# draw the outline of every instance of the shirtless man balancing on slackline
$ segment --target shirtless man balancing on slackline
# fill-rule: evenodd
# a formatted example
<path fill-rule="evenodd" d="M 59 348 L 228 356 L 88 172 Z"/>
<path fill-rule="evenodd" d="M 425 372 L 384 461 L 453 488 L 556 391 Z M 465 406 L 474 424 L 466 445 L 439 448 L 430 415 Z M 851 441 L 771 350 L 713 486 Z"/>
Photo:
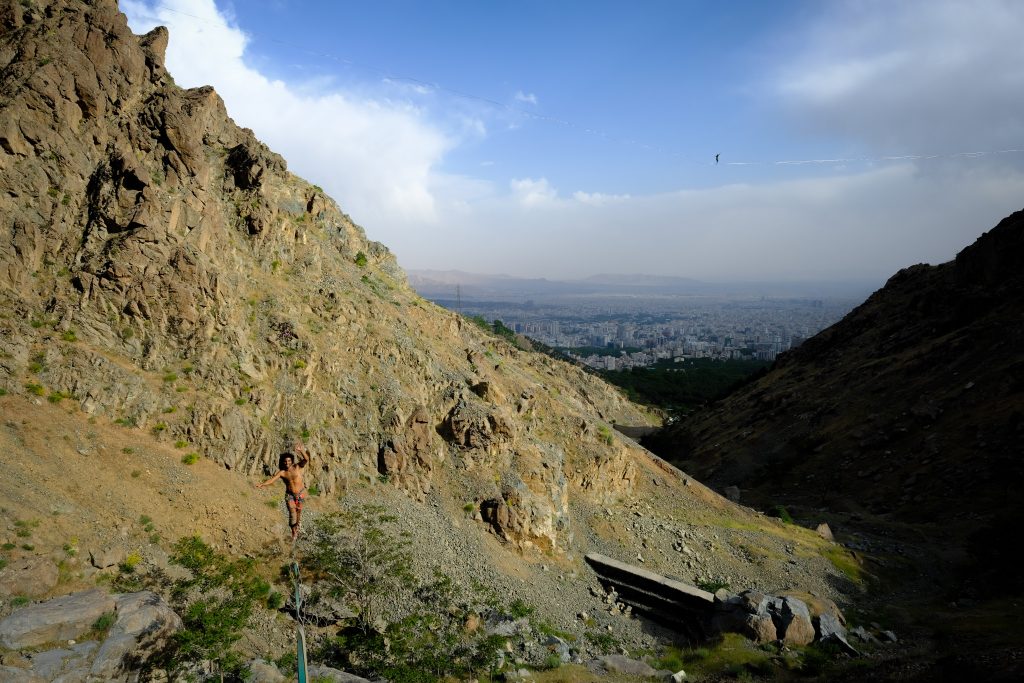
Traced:
<path fill-rule="evenodd" d="M 286 488 L 285 499 L 289 514 L 289 522 L 292 540 L 296 540 L 298 534 L 304 502 L 307 497 L 307 491 L 303 479 L 303 474 L 312 457 L 301 442 L 295 442 L 294 451 L 303 458 L 296 464 L 294 455 L 290 452 L 282 453 L 279 459 L 279 470 L 273 477 L 262 483 L 255 486 L 262 489 L 280 478 L 284 481 Z"/>

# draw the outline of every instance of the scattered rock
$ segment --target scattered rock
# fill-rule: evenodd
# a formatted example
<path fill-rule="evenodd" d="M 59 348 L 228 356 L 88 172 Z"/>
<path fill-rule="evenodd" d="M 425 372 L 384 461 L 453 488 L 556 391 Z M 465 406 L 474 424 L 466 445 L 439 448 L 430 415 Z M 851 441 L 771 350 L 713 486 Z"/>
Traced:
<path fill-rule="evenodd" d="M 834 537 L 832 532 L 828 524 L 823 522 L 816 527 L 816 531 L 818 535 L 825 539 L 829 541 L 834 541 Z"/>
<path fill-rule="evenodd" d="M 327 683 L 370 683 L 369 680 L 347 672 L 321 665 L 310 665 L 308 671 L 310 680 L 318 680 Z"/>
<path fill-rule="evenodd" d="M 37 557 L 31 557 L 13 561 L 0 572 L 0 596 L 22 595 L 29 597 L 38 597 L 46 594 L 56 586 L 59 576 L 58 566 L 48 559 Z"/>
<path fill-rule="evenodd" d="M 604 655 L 596 661 L 598 666 L 606 672 L 622 674 L 632 676 L 638 676 L 647 678 L 662 677 L 662 673 L 655 669 L 645 662 L 632 659 L 626 656 L 620 654 Z"/>
<path fill-rule="evenodd" d="M 90 561 L 93 566 L 99 569 L 103 569 L 120 564 L 125 558 L 127 554 L 125 548 L 118 546 L 113 546 L 102 549 L 94 549 L 90 550 Z"/>
<path fill-rule="evenodd" d="M 858 656 L 859 652 L 848 643 L 847 636 L 847 631 L 837 616 L 827 612 L 816 617 L 818 638 L 820 642 L 831 642 L 836 644 L 849 654 L 853 656 Z"/>
<path fill-rule="evenodd" d="M 5 666 L 0 666 L 0 683 L 47 683 L 47 680 L 29 671 L 15 667 Z"/>
<path fill-rule="evenodd" d="M 249 674 L 248 683 L 284 683 L 289 679 L 281 673 L 274 664 L 260 659 L 250 661 L 248 665 Z"/>

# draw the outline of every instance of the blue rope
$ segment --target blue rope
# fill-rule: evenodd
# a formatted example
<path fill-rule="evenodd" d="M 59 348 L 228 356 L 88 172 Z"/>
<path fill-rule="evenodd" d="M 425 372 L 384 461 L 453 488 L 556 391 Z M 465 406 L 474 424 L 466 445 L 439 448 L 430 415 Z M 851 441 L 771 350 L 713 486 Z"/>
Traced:
<path fill-rule="evenodd" d="M 300 579 L 299 578 L 299 565 L 297 561 L 293 559 L 291 567 L 293 577 L 296 617 L 297 624 L 296 631 L 297 653 L 297 663 L 298 683 L 308 683 L 307 675 L 308 677 L 306 654 L 305 637 L 303 625 L 301 619 L 302 600 Z"/>

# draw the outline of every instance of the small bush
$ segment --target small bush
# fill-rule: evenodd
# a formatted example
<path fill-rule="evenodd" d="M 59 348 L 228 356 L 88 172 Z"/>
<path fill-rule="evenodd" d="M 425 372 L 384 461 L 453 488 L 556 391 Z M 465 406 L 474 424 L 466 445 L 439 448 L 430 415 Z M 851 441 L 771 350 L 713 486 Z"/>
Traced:
<path fill-rule="evenodd" d="M 174 447 L 179 449 L 184 448 L 188 446 L 188 442 L 183 440 L 179 440 L 174 443 Z"/>
<path fill-rule="evenodd" d="M 117 616 L 115 612 L 107 612 L 96 619 L 91 628 L 91 633 L 97 640 L 101 640 L 105 637 L 107 633 L 117 620 Z"/>
<path fill-rule="evenodd" d="M 11 606 L 17 608 L 26 605 L 31 601 L 28 597 L 19 595 L 14 597 L 11 601 Z"/>
<path fill-rule="evenodd" d="M 4 396 L 7 394 L 7 390 L 4 388 L 0 387 L 0 396 Z"/>
<path fill-rule="evenodd" d="M 70 393 L 61 391 L 51 391 L 47 397 L 47 400 L 51 403 L 59 403 L 63 400 L 67 398 L 72 398 L 72 395 Z"/>
<path fill-rule="evenodd" d="M 509 615 L 516 619 L 525 618 L 531 616 L 534 612 L 534 607 L 517 598 L 510 603 L 507 610 Z"/>
<path fill-rule="evenodd" d="M 770 516 L 778 518 L 785 523 L 792 524 L 795 522 L 785 506 L 781 505 L 776 505 L 771 508 L 767 514 Z"/>
<path fill-rule="evenodd" d="M 163 381 L 168 383 L 176 381 L 178 377 L 176 373 L 166 373 L 162 378 Z"/>
<path fill-rule="evenodd" d="M 181 462 L 186 465 L 192 465 L 196 463 L 200 460 L 199 454 L 195 452 L 191 452 L 182 457 Z"/>
<path fill-rule="evenodd" d="M 63 332 L 61 336 L 62 340 L 68 342 L 73 342 L 77 341 L 77 337 L 76 333 L 72 330 L 68 330 Z"/>
<path fill-rule="evenodd" d="M 31 552 L 35 549 L 35 545 L 26 543 L 21 545 L 21 547 L 23 550 Z"/>
<path fill-rule="evenodd" d="M 136 469 L 131 472 L 131 477 L 134 478 L 139 478 L 142 474 L 141 470 Z"/>
<path fill-rule="evenodd" d="M 118 565 L 120 571 L 124 573 L 133 573 L 142 559 L 141 555 L 138 552 L 134 551 L 127 555 L 125 559 Z"/>
<path fill-rule="evenodd" d="M 248 402 L 247 399 L 243 398 L 238 398 L 234 401 L 236 405 L 240 406 L 244 405 Z"/>
<path fill-rule="evenodd" d="M 10 542 L 6 542 L 1 546 L 0 546 L 4 551 L 8 551 L 12 550 L 16 548 L 16 544 Z"/>
<path fill-rule="evenodd" d="M 135 453 L 135 449 L 131 447 L 124 447 L 121 452 L 127 455 L 131 455 Z"/>
<path fill-rule="evenodd" d="M 364 252 L 360 251 L 357 254 L 354 259 L 354 263 L 361 268 L 365 268 L 368 263 L 367 257 Z"/>
<path fill-rule="evenodd" d="M 561 656 L 556 653 L 549 653 L 540 665 L 539 668 L 543 670 L 549 670 L 556 669 L 562 665 L 563 663 Z"/>
<path fill-rule="evenodd" d="M 603 653 L 609 653 L 616 652 L 619 645 L 618 641 L 612 634 L 604 632 L 591 632 L 589 631 L 585 633 L 585 638 Z"/>
<path fill-rule="evenodd" d="M 30 394 L 37 396 L 42 396 L 45 394 L 45 390 L 43 386 L 38 384 L 30 383 L 25 385 L 26 390 L 28 390 Z"/>
<path fill-rule="evenodd" d="M 271 610 L 279 610 L 284 604 L 285 600 L 283 594 L 274 590 L 268 596 L 266 602 L 267 608 Z"/>
<path fill-rule="evenodd" d="M 729 582 L 719 579 L 701 579 L 696 582 L 697 587 L 708 592 L 713 593 L 717 592 L 720 589 L 728 589 L 730 585 Z"/>
<path fill-rule="evenodd" d="M 144 526 L 152 523 L 152 519 L 147 515 L 141 515 L 138 520 L 140 524 Z"/>
<path fill-rule="evenodd" d="M 167 423 L 159 422 L 151 428 L 154 433 L 159 433 L 167 430 Z"/>

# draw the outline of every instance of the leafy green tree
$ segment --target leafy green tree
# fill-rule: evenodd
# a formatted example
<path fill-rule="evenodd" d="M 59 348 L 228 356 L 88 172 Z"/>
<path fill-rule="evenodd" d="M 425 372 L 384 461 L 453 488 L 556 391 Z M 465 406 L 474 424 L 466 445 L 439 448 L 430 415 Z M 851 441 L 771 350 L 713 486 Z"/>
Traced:
<path fill-rule="evenodd" d="M 250 558 L 232 559 L 218 553 L 197 536 L 181 538 L 175 545 L 171 560 L 189 570 L 190 576 L 174 582 L 171 593 L 172 603 L 178 613 L 182 615 L 183 628 L 174 635 L 171 647 L 166 655 L 172 668 L 188 662 L 211 660 L 217 662 L 221 672 L 237 677 L 241 664 L 239 655 L 231 650 L 232 645 L 240 638 L 257 603 L 265 599 L 270 589 L 269 584 L 257 573 L 255 561 Z"/>
<path fill-rule="evenodd" d="M 395 683 L 418 681 L 437 681 L 449 677 L 468 678 L 473 673 L 492 670 L 498 660 L 504 638 L 466 633 L 465 625 L 470 616 L 481 611 L 481 607 L 459 599 L 451 580 L 438 571 L 430 582 L 418 581 L 413 572 L 408 534 L 397 530 L 394 518 L 380 506 L 367 505 L 319 517 L 312 525 L 304 542 L 304 566 L 317 578 L 327 584 L 327 593 L 348 603 L 356 614 L 355 625 L 321 642 L 315 653 L 318 660 L 338 664 L 347 670 L 369 676 L 380 676 Z M 404 611 L 385 625 L 380 617 L 384 599 L 394 602 L 400 596 Z"/>
<path fill-rule="evenodd" d="M 379 606 L 384 599 L 398 592 L 410 590 L 415 582 L 412 567 L 408 532 L 394 532 L 396 518 L 388 514 L 383 506 L 367 505 L 318 517 L 311 526 L 303 545 L 305 552 L 304 564 L 323 578 L 328 585 L 329 594 L 350 604 L 356 613 L 357 624 L 364 633 L 370 633 L 379 615 Z"/>

